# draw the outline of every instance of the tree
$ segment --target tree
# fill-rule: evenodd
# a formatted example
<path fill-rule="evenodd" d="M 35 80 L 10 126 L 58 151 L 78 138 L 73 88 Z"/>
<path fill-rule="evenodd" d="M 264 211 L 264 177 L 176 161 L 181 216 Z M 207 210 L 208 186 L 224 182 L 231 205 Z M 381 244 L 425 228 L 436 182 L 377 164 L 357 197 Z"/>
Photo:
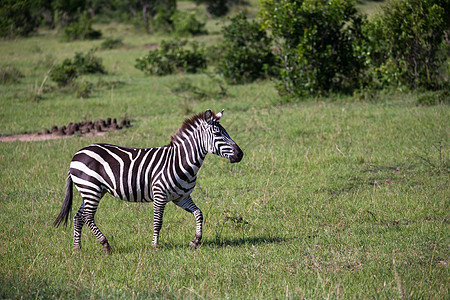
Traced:
<path fill-rule="evenodd" d="M 262 29 L 260 24 L 254 21 L 249 22 L 244 14 L 240 13 L 231 19 L 230 25 L 226 26 L 222 29 L 224 40 L 222 45 L 223 53 L 219 61 L 218 70 L 225 78 L 229 83 L 236 84 L 251 82 L 257 79 L 265 77 L 274 73 L 275 65 L 275 57 L 272 53 L 272 39 L 268 37 L 266 31 Z"/>
<path fill-rule="evenodd" d="M 173 14 L 176 10 L 176 0 L 135 0 L 131 1 L 125 1 L 129 4 L 126 5 L 134 18 L 138 18 L 140 17 L 144 25 L 145 30 L 150 33 L 150 24 L 152 19 L 154 20 L 157 15 L 159 15 L 159 20 L 157 21 L 164 24 L 157 24 L 160 26 L 172 25 L 170 19 Z"/>
<path fill-rule="evenodd" d="M 34 31 L 39 24 L 37 15 L 35 11 L 36 9 L 35 2 L 31 0 L 3 0 L 0 9 L 0 36 L 4 37 L 25 36 Z"/>
<path fill-rule="evenodd" d="M 63 27 L 67 27 L 71 23 L 78 21 L 81 15 L 86 9 L 87 5 L 86 4 L 86 0 L 52 0 L 52 6 L 55 16 L 56 22 Z"/>
<path fill-rule="evenodd" d="M 439 67 L 445 59 L 442 49 L 445 32 L 449 33 L 449 0 L 399 0 L 389 2 L 383 7 L 382 11 L 368 26 L 369 47 L 374 68 L 374 76 L 384 85 L 391 85 L 394 81 L 414 89 L 419 87 L 430 88 L 436 88 L 439 83 Z"/>
<path fill-rule="evenodd" d="M 280 75 L 280 81 L 277 86 L 280 94 L 302 95 L 310 93 L 321 93 L 330 91 L 349 92 L 359 85 L 359 80 L 364 69 L 364 58 L 360 52 L 363 37 L 361 28 L 363 21 L 362 17 L 357 14 L 354 1 L 348 0 L 261 0 L 262 8 L 259 14 L 265 27 L 270 29 L 278 45 L 278 55 L 281 66 Z"/>
<path fill-rule="evenodd" d="M 241 0 L 196 0 L 197 5 L 198 4 L 205 4 L 207 9 L 208 13 L 215 17 L 220 17 L 225 16 L 229 11 L 231 6 L 238 5 L 246 4 L 248 2 Z"/>

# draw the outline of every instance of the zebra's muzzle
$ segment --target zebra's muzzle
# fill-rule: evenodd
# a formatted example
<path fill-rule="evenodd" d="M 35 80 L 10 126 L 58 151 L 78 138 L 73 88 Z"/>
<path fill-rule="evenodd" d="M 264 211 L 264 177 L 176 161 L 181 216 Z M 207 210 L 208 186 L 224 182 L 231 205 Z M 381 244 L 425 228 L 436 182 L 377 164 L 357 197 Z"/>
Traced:
<path fill-rule="evenodd" d="M 230 163 L 236 163 L 241 161 L 244 155 L 244 154 L 237 144 L 236 144 L 234 145 L 233 146 L 233 155 L 232 155 L 229 157 Z"/>

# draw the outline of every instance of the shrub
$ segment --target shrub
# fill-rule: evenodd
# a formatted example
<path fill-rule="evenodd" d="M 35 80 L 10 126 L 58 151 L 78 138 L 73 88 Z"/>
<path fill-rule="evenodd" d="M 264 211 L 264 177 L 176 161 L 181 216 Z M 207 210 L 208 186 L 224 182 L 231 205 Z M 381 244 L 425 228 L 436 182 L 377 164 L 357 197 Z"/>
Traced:
<path fill-rule="evenodd" d="M 185 47 L 187 45 L 187 41 L 162 41 L 159 49 L 151 50 L 148 55 L 141 58 L 136 59 L 136 68 L 148 74 L 161 76 L 174 73 L 175 72 L 182 72 L 195 73 L 206 68 L 206 58 L 203 50 L 197 42 L 191 42 L 192 50 Z"/>
<path fill-rule="evenodd" d="M 270 0 L 262 0 L 261 18 L 265 27 L 271 29 L 279 48 L 278 55 L 280 66 L 280 82 L 276 85 L 281 94 L 300 95 L 311 93 L 321 93 L 330 91 L 349 92 L 359 86 L 361 75 L 365 66 L 362 51 L 363 38 L 362 33 L 362 25 L 363 19 L 358 15 L 353 0 L 333 0 L 329 1 L 313 0 L 286 0 L 282 1 Z"/>
<path fill-rule="evenodd" d="M 440 0 L 401 0 L 397 1 L 391 1 L 383 7 L 382 12 L 371 22 L 367 24 L 368 47 L 373 68 L 371 72 L 381 87 L 397 84 L 404 85 L 414 89 L 419 87 L 430 88 L 436 88 L 439 84 L 439 67 L 445 59 L 445 55 L 442 49 L 445 31 L 449 29 L 449 18 L 444 16 L 450 15 L 448 1 Z"/>
<path fill-rule="evenodd" d="M 205 46 L 205 51 L 208 65 L 213 65 L 217 66 L 219 64 L 219 60 L 221 56 L 222 57 L 224 51 L 223 46 L 218 43 L 214 43 L 216 44 L 213 44 Z"/>
<path fill-rule="evenodd" d="M 205 23 L 200 22 L 195 16 L 194 12 L 189 13 L 182 11 L 178 11 L 172 15 L 171 19 L 173 23 L 175 33 L 181 36 L 191 35 L 193 36 L 195 35 L 206 34 L 207 32 L 205 28 Z"/>
<path fill-rule="evenodd" d="M 259 78 L 262 78 L 274 73 L 275 67 L 275 57 L 272 53 L 272 41 L 258 23 L 254 21 L 249 22 L 244 14 L 240 13 L 231 19 L 231 24 L 223 28 L 222 32 L 224 37 L 223 48 L 223 52 L 219 62 L 218 69 L 229 83 L 235 84 L 242 83 L 251 82 Z"/>
<path fill-rule="evenodd" d="M 2 66 L 4 67 L 0 67 L 0 83 L 2 84 L 15 83 L 19 82 L 19 78 L 23 78 L 24 76 L 18 69 L 12 66 Z"/>
<path fill-rule="evenodd" d="M 162 7 L 159 7 L 156 14 L 153 18 L 151 23 L 151 27 L 152 31 L 171 32 L 174 30 L 173 19 L 173 15 L 175 14 L 176 10 L 176 3 L 171 3 L 176 1 L 169 1 L 166 6 Z M 148 25 L 145 27 L 147 28 L 147 32 L 150 32 L 150 26 Z"/>
<path fill-rule="evenodd" d="M 102 36 L 102 32 L 92 29 L 92 20 L 85 11 L 81 16 L 79 20 L 71 23 L 66 27 L 65 27 L 63 32 L 64 34 L 64 39 L 68 41 L 75 40 L 87 40 L 98 39 Z"/>
<path fill-rule="evenodd" d="M 71 84 L 71 82 L 81 74 L 94 73 L 105 73 L 105 71 L 100 58 L 95 57 L 94 54 L 95 50 L 92 49 L 85 54 L 81 53 L 76 53 L 73 60 L 66 59 L 60 64 L 55 66 L 50 73 L 50 77 L 53 81 L 57 82 L 59 86 L 65 86 Z"/>
<path fill-rule="evenodd" d="M 101 43 L 100 48 L 105 50 L 110 49 L 115 49 L 123 46 L 124 45 L 121 38 L 114 38 L 108 37 Z"/>
<path fill-rule="evenodd" d="M 79 74 L 100 73 L 106 73 L 103 65 L 102 64 L 102 59 L 94 56 L 96 50 L 95 49 L 91 49 L 86 53 L 85 54 L 80 52 L 76 53 L 73 62 L 77 69 Z"/>
<path fill-rule="evenodd" d="M 92 83 L 87 81 L 83 81 L 83 82 L 77 84 L 76 87 L 76 93 L 77 97 L 82 98 L 88 98 L 93 91 L 93 85 Z"/>
<path fill-rule="evenodd" d="M 76 67 L 70 59 L 65 59 L 61 64 L 54 66 L 50 74 L 50 78 L 54 81 L 60 86 L 65 86 L 70 84 L 74 79 L 78 77 L 77 67 Z"/>
<path fill-rule="evenodd" d="M 419 96 L 416 102 L 417 105 L 422 106 L 430 106 L 444 104 L 449 105 L 450 103 L 450 89 L 444 89 L 440 91 L 434 91 L 425 93 Z"/>
<path fill-rule="evenodd" d="M 204 3 L 207 5 L 207 9 L 208 13 L 216 17 L 218 17 L 225 16 L 229 11 L 229 0 L 198 0 L 195 2 L 200 3 Z"/>

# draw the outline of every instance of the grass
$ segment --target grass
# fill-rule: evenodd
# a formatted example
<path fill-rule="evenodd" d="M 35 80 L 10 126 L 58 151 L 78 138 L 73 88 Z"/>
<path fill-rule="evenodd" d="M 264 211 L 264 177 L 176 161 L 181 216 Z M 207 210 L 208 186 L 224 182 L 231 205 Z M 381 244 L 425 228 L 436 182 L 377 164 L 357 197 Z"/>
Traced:
<path fill-rule="evenodd" d="M 147 45 L 157 43 L 164 37 L 143 35 L 124 25 L 100 25 L 102 32 L 123 38 L 124 46 L 118 49 L 97 51 L 108 71 L 108 75 L 92 75 L 80 78 L 94 82 L 101 80 L 113 84 L 96 88 L 90 98 L 80 99 L 72 92 L 58 89 L 49 81 L 40 100 L 32 100 L 29 95 L 36 81 L 40 84 L 49 67 L 48 56 L 58 61 L 98 45 L 102 41 L 62 43 L 54 32 L 43 32 L 32 38 L 0 42 L 0 64 L 14 66 L 25 76 L 16 83 L 0 85 L 0 135 L 33 132 L 74 121 L 126 116 L 132 120 L 133 127 L 95 138 L 76 137 L 58 140 L 0 143 L 0 298 L 338 298 L 448 298 L 449 276 L 449 127 L 450 111 L 447 105 L 417 107 L 418 93 L 382 95 L 377 102 L 356 102 L 345 96 L 283 104 L 270 81 L 264 81 L 242 86 L 227 86 L 228 97 L 199 99 L 181 96 L 172 92 L 174 86 L 187 79 L 195 86 L 214 89 L 217 83 L 205 74 L 147 77 L 134 68 L 134 59 L 148 52 Z M 105 195 L 95 220 L 112 244 L 113 254 L 105 255 L 91 232 L 85 227 L 82 237 L 83 249 L 78 252 L 72 250 L 72 224 L 66 229 L 51 227 L 61 207 L 66 173 L 73 153 L 92 142 L 105 142 L 136 147 L 152 147 L 166 144 L 184 119 L 191 114 L 208 109 L 225 110 L 222 124 L 245 153 L 243 162 L 232 165 L 218 157 L 209 154 L 200 172 L 193 198 L 205 215 L 204 238 L 199 249 L 192 251 L 188 246 L 195 232 L 195 218 L 173 205 L 167 204 L 158 252 L 152 246 L 152 205 L 126 203 Z M 217 37 L 204 36 L 197 38 L 212 43 Z M 75 208 L 82 202 L 75 192 Z"/>
<path fill-rule="evenodd" d="M 367 15 L 370 17 L 380 12 L 381 8 L 387 1 L 379 0 L 359 0 L 361 1 L 357 1 L 357 7 L 359 11 L 363 14 Z"/>

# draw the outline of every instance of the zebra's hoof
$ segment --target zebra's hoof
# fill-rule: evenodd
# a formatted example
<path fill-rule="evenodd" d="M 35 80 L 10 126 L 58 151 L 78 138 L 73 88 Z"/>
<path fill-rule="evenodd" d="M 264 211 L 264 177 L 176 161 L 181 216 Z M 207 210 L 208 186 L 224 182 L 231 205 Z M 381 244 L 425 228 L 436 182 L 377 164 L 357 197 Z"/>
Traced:
<path fill-rule="evenodd" d="M 81 245 L 74 245 L 73 248 L 74 251 L 80 251 L 81 249 Z"/>
<path fill-rule="evenodd" d="M 111 245 L 110 247 L 109 243 L 105 243 L 103 246 L 102 251 L 107 254 L 111 254 L 112 250 Z"/>
<path fill-rule="evenodd" d="M 189 244 L 189 247 L 192 249 L 196 249 L 198 245 L 198 244 L 195 243 L 191 241 Z"/>

